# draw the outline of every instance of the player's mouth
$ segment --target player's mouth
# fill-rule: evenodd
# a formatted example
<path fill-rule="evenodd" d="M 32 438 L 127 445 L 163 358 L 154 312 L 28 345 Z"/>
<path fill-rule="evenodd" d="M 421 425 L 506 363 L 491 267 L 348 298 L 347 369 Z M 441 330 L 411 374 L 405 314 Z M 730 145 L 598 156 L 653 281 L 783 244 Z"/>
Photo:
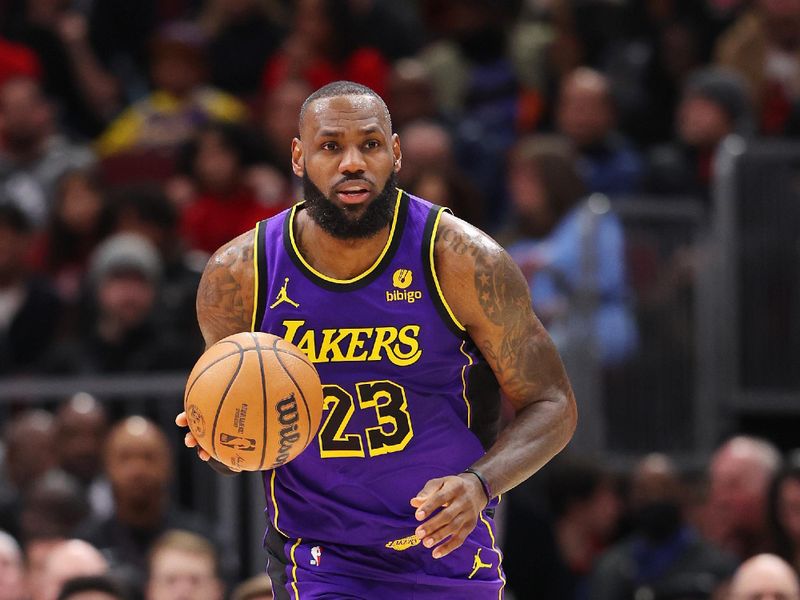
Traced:
<path fill-rule="evenodd" d="M 370 197 L 370 189 L 362 183 L 347 183 L 336 188 L 336 195 L 344 204 L 356 204 L 365 202 Z"/>

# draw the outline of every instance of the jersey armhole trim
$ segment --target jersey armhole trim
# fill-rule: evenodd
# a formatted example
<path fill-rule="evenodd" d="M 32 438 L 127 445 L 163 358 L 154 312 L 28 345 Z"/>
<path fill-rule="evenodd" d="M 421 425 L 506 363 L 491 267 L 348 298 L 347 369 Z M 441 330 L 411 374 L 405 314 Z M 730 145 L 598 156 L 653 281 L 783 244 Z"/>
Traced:
<path fill-rule="evenodd" d="M 254 236 L 253 257 L 254 281 L 254 292 L 253 296 L 254 300 L 253 312 L 251 324 L 251 331 L 255 332 L 259 329 L 263 320 L 266 308 L 267 279 L 266 264 L 266 248 L 265 241 L 267 224 L 267 220 L 263 220 L 256 224 Z"/>
<path fill-rule="evenodd" d="M 451 331 L 460 338 L 466 337 L 466 329 L 459 321 L 444 297 L 436 272 L 434 252 L 436 236 L 442 213 L 446 212 L 453 214 L 448 208 L 433 206 L 427 217 L 423 235 L 422 253 L 423 251 L 422 261 L 427 267 L 424 272 L 433 303 L 440 316 Z"/>

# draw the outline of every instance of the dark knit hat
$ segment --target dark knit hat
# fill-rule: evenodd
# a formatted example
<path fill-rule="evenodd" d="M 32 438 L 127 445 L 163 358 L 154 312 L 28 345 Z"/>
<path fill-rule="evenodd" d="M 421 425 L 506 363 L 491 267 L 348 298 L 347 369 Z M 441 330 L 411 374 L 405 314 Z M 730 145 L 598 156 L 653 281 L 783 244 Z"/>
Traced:
<path fill-rule="evenodd" d="M 162 269 L 161 259 L 155 246 L 146 238 L 134 233 L 118 233 L 107 239 L 98 246 L 91 257 L 89 271 L 90 280 L 96 285 L 108 277 L 124 272 L 136 272 L 155 285 L 159 282 Z"/>
<path fill-rule="evenodd" d="M 747 83 L 739 74 L 731 70 L 712 67 L 694 71 L 687 79 L 684 89 L 684 97 L 699 96 L 715 103 L 726 113 L 734 124 L 735 130 L 740 133 L 747 133 L 748 128 L 752 127 L 752 116 L 753 108 Z"/>

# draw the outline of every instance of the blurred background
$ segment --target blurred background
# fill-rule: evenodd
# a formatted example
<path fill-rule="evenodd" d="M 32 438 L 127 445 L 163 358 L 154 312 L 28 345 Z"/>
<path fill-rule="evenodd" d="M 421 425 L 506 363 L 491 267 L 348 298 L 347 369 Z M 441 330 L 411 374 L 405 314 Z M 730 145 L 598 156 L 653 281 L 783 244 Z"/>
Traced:
<path fill-rule="evenodd" d="M 450 208 L 503 243 L 529 280 L 534 307 L 562 352 L 580 407 L 580 426 L 568 451 L 505 499 L 498 513 L 510 599 L 722 599 L 732 570 L 748 556 L 769 549 L 800 570 L 800 401 L 800 85 L 800 0 L 0 0 L 0 422 L 2 426 L 0 533 L 0 600 L 72 598 L 106 584 L 110 598 L 160 600 L 270 599 L 261 540 L 265 526 L 263 484 L 258 476 L 219 477 L 182 446 L 182 432 L 174 426 L 188 372 L 203 348 L 194 313 L 194 294 L 206 260 L 218 246 L 297 201 L 299 188 L 290 170 L 290 148 L 302 102 L 315 88 L 340 78 L 363 82 L 385 98 L 405 152 L 400 187 Z"/>

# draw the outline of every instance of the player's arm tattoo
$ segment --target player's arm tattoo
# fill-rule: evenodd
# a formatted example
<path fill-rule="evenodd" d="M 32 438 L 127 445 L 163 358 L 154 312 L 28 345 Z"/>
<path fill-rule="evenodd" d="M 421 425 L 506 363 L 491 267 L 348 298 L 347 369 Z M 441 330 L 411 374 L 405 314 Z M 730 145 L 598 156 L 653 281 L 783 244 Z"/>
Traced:
<path fill-rule="evenodd" d="M 219 249 L 210 259 L 204 271 L 198 289 L 196 304 L 198 321 L 207 346 L 229 335 L 250 329 L 254 302 L 253 245 L 254 232 L 251 231 L 240 236 Z"/>
<path fill-rule="evenodd" d="M 511 257 L 495 243 L 479 231 L 443 223 L 439 237 L 446 250 L 456 256 L 466 274 L 472 271 L 472 276 L 464 278 L 462 297 L 473 298 L 479 309 L 465 312 L 472 315 L 473 327 L 468 327 L 474 335 L 474 340 L 492 367 L 505 392 L 512 400 L 539 399 L 568 384 L 552 341 L 533 312 L 527 283 Z"/>
<path fill-rule="evenodd" d="M 533 315 L 528 288 L 508 254 L 503 252 L 490 256 L 478 252 L 475 257 L 475 268 L 474 287 L 483 313 L 490 321 L 502 329 L 502 335 L 497 340 L 485 339 L 479 342 L 482 351 L 495 367 L 497 375 L 503 382 L 507 392 L 516 397 L 529 396 L 537 391 L 538 371 L 543 364 L 542 352 L 549 340 L 543 339 L 541 326 L 537 329 L 537 321 Z"/>
<path fill-rule="evenodd" d="M 574 398 L 563 365 L 553 342 L 533 311 L 527 281 L 507 253 L 493 240 L 475 228 L 448 215 L 441 219 L 436 241 L 437 273 L 448 303 L 492 368 L 505 395 L 515 409 L 515 415 L 485 454 L 471 466 L 482 473 L 494 495 L 505 492 L 531 476 L 565 446 L 574 431 L 577 415 Z"/>

